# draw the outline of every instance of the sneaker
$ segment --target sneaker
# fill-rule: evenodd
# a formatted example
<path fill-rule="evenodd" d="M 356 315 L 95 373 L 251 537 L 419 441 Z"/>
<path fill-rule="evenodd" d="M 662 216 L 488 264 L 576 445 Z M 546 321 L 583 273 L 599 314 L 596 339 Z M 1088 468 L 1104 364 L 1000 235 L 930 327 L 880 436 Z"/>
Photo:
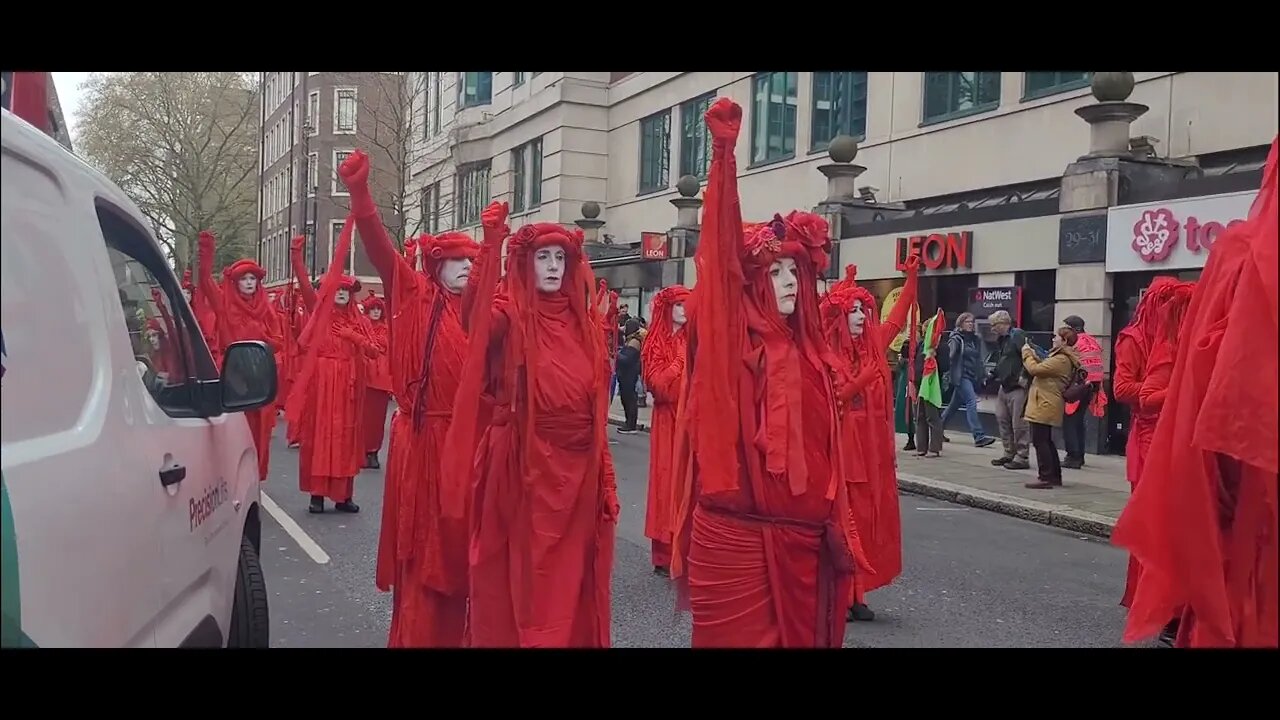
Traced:
<path fill-rule="evenodd" d="M 948 443 L 952 441 L 945 435 L 944 434 L 942 439 L 943 443 Z"/>
<path fill-rule="evenodd" d="M 1015 459 L 1012 457 L 1002 457 L 991 460 L 991 465 L 999 467 L 1004 466 Z"/>
<path fill-rule="evenodd" d="M 1061 462 L 1061 467 L 1067 469 L 1081 469 L 1084 465 L 1083 459 L 1072 457 L 1068 457 Z"/>
<path fill-rule="evenodd" d="M 995 438 L 988 436 L 975 440 L 975 446 L 979 448 L 986 447 L 991 445 L 995 443 Z"/>
<path fill-rule="evenodd" d="M 1005 469 L 1012 470 L 1022 470 L 1029 469 L 1030 467 L 1029 463 L 1024 460 L 1015 459 L 1005 463 L 1004 464 Z"/>

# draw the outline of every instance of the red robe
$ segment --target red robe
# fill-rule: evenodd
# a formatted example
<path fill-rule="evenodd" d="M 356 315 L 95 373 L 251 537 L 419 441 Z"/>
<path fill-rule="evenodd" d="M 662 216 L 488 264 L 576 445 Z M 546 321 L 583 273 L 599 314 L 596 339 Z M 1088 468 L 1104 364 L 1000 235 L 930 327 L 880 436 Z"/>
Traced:
<path fill-rule="evenodd" d="M 822 340 L 815 284 L 830 245 L 825 221 L 803 212 L 754 229 L 744 245 L 733 153 L 742 110 L 728 99 L 719 99 L 706 114 L 714 148 L 698 254 L 698 282 L 694 290 L 689 359 L 691 370 L 678 424 L 690 437 L 678 439 L 677 474 L 680 483 L 671 575 L 679 580 L 693 617 L 693 647 L 841 647 L 848 587 L 854 562 L 864 565 L 852 523 L 838 445 L 839 432 L 831 376 L 841 365 Z M 796 257 L 799 274 L 796 313 L 785 319 L 778 314 L 768 273 L 771 257 Z"/>
<path fill-rule="evenodd" d="M 608 396 L 607 365 L 591 272 L 581 249 L 582 237 L 550 222 L 523 226 L 508 244 L 507 292 L 497 297 L 505 209 L 492 206 L 486 212 L 486 241 L 466 294 L 472 341 L 447 445 L 456 449 L 446 475 L 468 466 L 469 448 L 479 446 L 474 458 L 470 569 L 470 645 L 474 647 L 608 647 L 610 643 L 610 581 L 618 504 L 612 462 L 605 436 Z M 538 246 L 561 245 L 569 255 L 561 291 L 548 295 L 534 289 L 532 256 Z M 446 516 L 461 517 L 465 511 L 463 497 L 446 498 Z M 478 426 L 475 416 L 482 405 L 494 408 L 488 427 Z"/>
<path fill-rule="evenodd" d="M 336 502 L 350 501 L 353 496 L 353 481 L 364 460 L 361 420 L 367 372 L 367 360 L 386 350 L 373 337 L 353 298 L 345 305 L 336 305 L 333 298 L 339 288 L 352 290 L 355 279 L 340 276 L 354 223 L 349 220 L 342 234 L 337 252 L 316 300 L 315 311 L 301 339 L 302 370 L 296 379 L 287 407 L 289 421 L 300 422 L 299 483 L 301 491 L 312 496 L 324 496 Z"/>
<path fill-rule="evenodd" d="M 375 579 L 380 591 L 394 590 L 389 647 L 463 647 L 465 640 L 467 602 L 469 529 L 465 512 L 461 517 L 445 517 L 441 500 L 451 486 L 455 497 L 468 496 L 468 473 L 443 474 L 441 466 L 447 454 L 445 438 L 452 423 L 454 402 L 468 346 L 460 315 L 461 297 L 440 286 L 431 274 L 416 271 L 417 241 L 407 239 L 403 256 L 397 252 L 381 221 L 366 183 L 369 158 L 358 151 L 340 169 L 351 193 L 353 213 L 366 253 L 383 282 L 390 342 L 385 356 L 397 410 L 392 417 Z M 422 237 L 427 265 L 452 257 L 474 257 L 479 246 L 466 235 L 448 233 L 440 238 Z"/>
<path fill-rule="evenodd" d="M 369 376 L 364 399 L 363 432 L 366 453 L 380 453 L 385 438 L 387 421 L 387 410 L 391 396 L 392 384 L 389 355 L 385 350 L 369 361 Z M 384 308 L 384 316 L 378 320 L 368 319 L 371 333 L 381 346 L 385 348 L 389 345 L 390 326 L 386 320 Z"/>
<path fill-rule="evenodd" d="M 241 341 L 264 341 L 278 355 L 283 348 L 283 331 L 260 283 L 251 297 L 242 296 L 237 287 L 237 280 L 246 273 L 254 273 L 261 279 L 266 274 L 254 261 L 243 259 L 231 265 L 224 273 L 223 285 L 219 287 L 214 281 L 211 269 L 214 261 L 214 239 L 211 233 L 202 232 L 200 236 L 199 257 L 200 289 L 216 317 L 219 357 L 231 343 Z M 253 436 L 258 458 L 260 481 L 266 481 L 269 472 L 270 443 L 276 420 L 276 408 L 273 404 L 245 413 Z"/>
<path fill-rule="evenodd" d="M 672 475 L 676 440 L 676 410 L 686 364 L 687 333 L 673 325 L 671 315 L 673 305 L 686 302 L 690 292 L 682 286 L 673 286 L 664 289 L 655 297 L 651 313 L 653 321 L 642 348 L 641 363 L 644 385 L 654 398 L 650 431 L 648 490 L 646 509 L 645 534 L 651 541 L 651 559 L 654 567 L 668 569 L 670 565 L 674 487 Z"/>
<path fill-rule="evenodd" d="M 823 305 L 827 340 L 840 358 L 849 360 L 848 381 L 838 384 L 837 394 L 842 414 L 841 447 L 853 518 L 873 573 L 855 573 L 850 604 L 865 604 L 865 594 L 891 583 L 902 571 L 901 521 L 896 468 L 896 448 L 893 418 L 893 383 L 886 356 L 890 345 L 905 325 L 908 311 L 916 302 L 918 275 L 914 272 L 909 274 L 901 296 L 884 323 L 879 323 L 874 300 L 868 291 L 854 284 L 854 267 L 850 266 L 846 280 L 831 289 Z M 855 340 L 849 331 L 847 316 L 856 300 L 860 301 L 865 317 L 862 335 Z"/>
<path fill-rule="evenodd" d="M 218 341 L 216 315 L 204 294 L 191 280 L 191 271 L 189 267 L 183 272 L 182 287 L 190 292 L 191 296 L 190 305 L 198 326 L 214 361 L 216 367 L 221 368 L 221 348 Z"/>
<path fill-rule="evenodd" d="M 1277 145 L 1274 141 L 1263 175 L 1263 186 L 1246 222 L 1230 226 L 1216 239 L 1186 314 L 1169 387 L 1142 478 L 1112 534 L 1113 542 L 1128 548 L 1144 568 L 1130 610 L 1124 639 L 1130 643 L 1155 635 L 1179 608 L 1184 608 L 1177 645 L 1187 647 L 1277 647 L 1277 549 L 1278 528 L 1277 391 L 1277 289 Z"/>

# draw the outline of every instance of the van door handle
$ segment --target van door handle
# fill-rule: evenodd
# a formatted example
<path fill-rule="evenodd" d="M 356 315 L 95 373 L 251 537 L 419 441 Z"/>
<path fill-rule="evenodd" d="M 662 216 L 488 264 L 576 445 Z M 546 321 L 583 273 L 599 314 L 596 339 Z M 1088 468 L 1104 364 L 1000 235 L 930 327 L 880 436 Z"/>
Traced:
<path fill-rule="evenodd" d="M 160 480 L 163 486 L 167 487 L 179 483 L 185 479 L 187 473 L 185 466 L 181 465 L 173 465 L 175 466 L 159 471 Z"/>

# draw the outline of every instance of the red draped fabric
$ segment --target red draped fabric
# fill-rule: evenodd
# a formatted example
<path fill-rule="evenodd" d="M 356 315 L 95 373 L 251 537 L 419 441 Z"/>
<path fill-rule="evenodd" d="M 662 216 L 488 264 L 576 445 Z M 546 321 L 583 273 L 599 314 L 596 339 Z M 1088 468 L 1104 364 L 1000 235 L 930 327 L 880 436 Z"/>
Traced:
<path fill-rule="evenodd" d="M 650 427 L 648 491 L 646 510 L 645 534 L 651 541 L 652 564 L 657 568 L 669 568 L 670 562 L 674 487 L 672 477 L 674 461 L 676 422 L 676 406 L 686 363 L 687 334 L 671 320 L 673 306 L 686 302 L 690 294 L 688 289 L 678 285 L 663 289 L 654 298 L 651 311 L 652 321 L 641 350 L 641 363 L 644 385 L 654 398 Z"/>

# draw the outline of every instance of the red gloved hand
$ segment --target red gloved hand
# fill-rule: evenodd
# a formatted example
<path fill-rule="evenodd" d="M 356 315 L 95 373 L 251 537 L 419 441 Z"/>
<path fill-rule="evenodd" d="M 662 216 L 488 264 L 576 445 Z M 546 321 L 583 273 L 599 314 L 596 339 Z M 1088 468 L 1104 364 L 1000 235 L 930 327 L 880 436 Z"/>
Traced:
<path fill-rule="evenodd" d="M 369 173 L 370 169 L 368 156 L 361 150 L 357 149 L 345 159 L 339 168 L 339 174 L 348 189 L 367 187 Z"/>
<path fill-rule="evenodd" d="M 913 251 L 906 259 L 904 264 L 907 272 L 912 273 L 917 272 L 922 262 L 919 251 Z"/>
<path fill-rule="evenodd" d="M 506 202 L 493 201 L 482 211 L 481 218 L 483 227 L 488 230 L 502 230 L 504 236 L 509 234 L 509 227 L 505 224 L 509 213 L 509 208 Z"/>
<path fill-rule="evenodd" d="M 740 106 L 728 98 L 719 98 L 708 110 L 705 116 L 708 128 L 715 140 L 730 143 L 735 142 L 740 130 L 742 117 L 742 110 Z"/>
<path fill-rule="evenodd" d="M 299 252 L 303 251 L 305 245 L 306 239 L 302 234 L 294 237 L 291 241 L 290 249 L 294 252 Z"/>
<path fill-rule="evenodd" d="M 198 249 L 203 252 L 205 251 L 212 252 L 214 249 L 216 241 L 212 232 L 208 231 L 200 231 L 198 238 Z"/>

